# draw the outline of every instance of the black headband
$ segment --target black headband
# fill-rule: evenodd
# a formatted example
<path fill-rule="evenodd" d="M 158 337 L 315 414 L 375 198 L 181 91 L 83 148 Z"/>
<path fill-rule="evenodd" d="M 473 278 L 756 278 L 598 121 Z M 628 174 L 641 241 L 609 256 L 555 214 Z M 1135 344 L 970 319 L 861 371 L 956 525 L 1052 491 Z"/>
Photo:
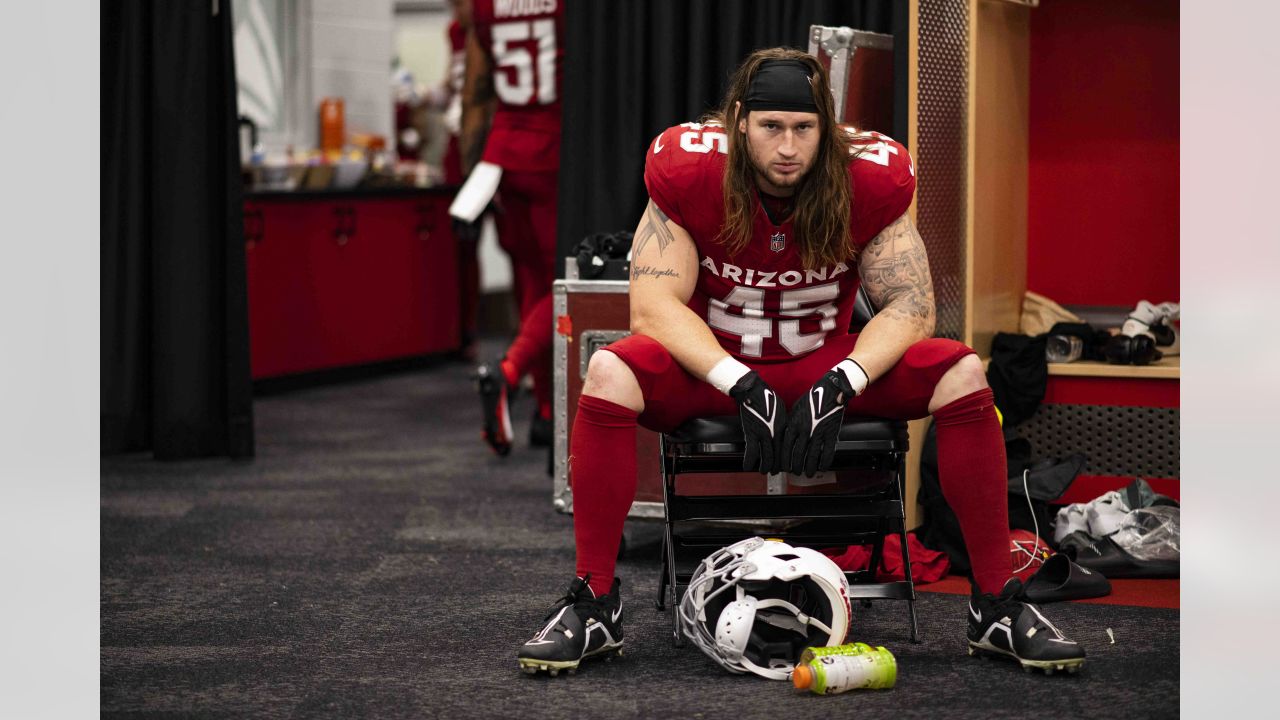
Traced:
<path fill-rule="evenodd" d="M 818 109 L 813 99 L 810 68 L 800 60 L 780 59 L 763 61 L 760 65 L 750 83 L 743 105 L 745 111 L 760 110 L 773 110 L 818 113 Z"/>

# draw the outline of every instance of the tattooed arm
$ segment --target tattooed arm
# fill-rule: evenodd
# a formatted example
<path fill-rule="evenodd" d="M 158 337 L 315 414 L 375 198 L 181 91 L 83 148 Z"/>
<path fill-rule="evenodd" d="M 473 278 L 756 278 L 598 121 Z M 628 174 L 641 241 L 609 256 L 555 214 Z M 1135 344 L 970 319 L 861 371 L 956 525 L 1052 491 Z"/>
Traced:
<path fill-rule="evenodd" d="M 703 377 L 715 364 L 728 355 L 721 347 L 704 320 L 686 306 L 695 288 L 699 266 L 696 247 L 688 232 L 669 218 L 657 205 L 650 201 L 647 205 L 633 238 L 630 286 L 630 326 L 633 333 L 646 335 L 660 342 L 682 367 L 696 377 Z"/>
<path fill-rule="evenodd" d="M 935 303 L 932 281 L 925 247 L 908 214 L 904 213 L 900 218 L 889 225 L 864 248 L 859 260 L 859 271 L 863 286 L 878 312 L 861 332 L 856 348 L 850 355 L 865 371 L 873 381 L 889 370 L 915 342 L 932 337 L 935 325 Z"/>

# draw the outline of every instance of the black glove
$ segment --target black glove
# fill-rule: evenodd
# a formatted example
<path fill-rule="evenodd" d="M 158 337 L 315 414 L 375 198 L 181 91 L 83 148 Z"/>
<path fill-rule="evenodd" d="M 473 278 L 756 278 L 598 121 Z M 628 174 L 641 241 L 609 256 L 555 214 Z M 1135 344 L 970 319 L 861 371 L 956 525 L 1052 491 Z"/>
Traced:
<path fill-rule="evenodd" d="M 843 372 L 832 368 L 792 407 L 782 446 L 783 460 L 790 472 L 811 477 L 830 468 L 833 458 L 846 403 L 855 396 L 855 392 Z"/>
<path fill-rule="evenodd" d="M 775 392 L 760 378 L 757 372 L 751 371 L 742 377 L 729 391 L 730 396 L 738 403 L 745 441 L 743 471 L 758 471 L 765 474 L 779 472 L 782 468 L 782 458 L 778 444 L 786 425 L 786 412 Z"/>

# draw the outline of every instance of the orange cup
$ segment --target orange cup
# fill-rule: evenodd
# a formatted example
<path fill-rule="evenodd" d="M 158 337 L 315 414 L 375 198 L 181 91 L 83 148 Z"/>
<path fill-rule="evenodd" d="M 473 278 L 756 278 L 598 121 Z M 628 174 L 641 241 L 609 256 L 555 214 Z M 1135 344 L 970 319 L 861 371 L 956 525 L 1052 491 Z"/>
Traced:
<path fill-rule="evenodd" d="M 334 152 L 340 152 L 344 144 L 345 127 L 344 112 L 344 102 L 341 97 L 325 97 L 320 104 L 320 147 L 327 154 Z"/>

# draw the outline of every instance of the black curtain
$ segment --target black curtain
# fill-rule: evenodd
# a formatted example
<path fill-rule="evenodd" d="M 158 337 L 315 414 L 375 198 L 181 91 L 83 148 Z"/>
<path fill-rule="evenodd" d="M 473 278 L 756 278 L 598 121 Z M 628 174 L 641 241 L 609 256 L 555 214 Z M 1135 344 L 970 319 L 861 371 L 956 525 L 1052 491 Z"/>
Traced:
<path fill-rule="evenodd" d="M 101 453 L 151 450 L 159 460 L 212 456 L 249 457 L 254 451 L 248 345 L 247 299 L 238 151 L 238 133 L 230 0 L 134 0 L 101 4 L 101 44 L 101 440 Z"/>
<path fill-rule="evenodd" d="M 614 0 L 566 0 L 564 92 L 558 234 L 560 257 L 570 255 L 572 247 L 588 233 L 634 229 L 647 198 L 643 182 L 644 150 L 654 136 L 669 126 L 696 119 L 718 105 L 733 69 L 754 49 L 786 45 L 806 51 L 810 24 L 836 25 L 895 35 L 895 46 L 906 46 L 906 12 L 894 12 L 892 0 Z M 904 65 L 895 76 L 905 78 L 905 52 L 900 50 Z M 563 277 L 563 263 L 557 263 L 558 275 Z"/>

